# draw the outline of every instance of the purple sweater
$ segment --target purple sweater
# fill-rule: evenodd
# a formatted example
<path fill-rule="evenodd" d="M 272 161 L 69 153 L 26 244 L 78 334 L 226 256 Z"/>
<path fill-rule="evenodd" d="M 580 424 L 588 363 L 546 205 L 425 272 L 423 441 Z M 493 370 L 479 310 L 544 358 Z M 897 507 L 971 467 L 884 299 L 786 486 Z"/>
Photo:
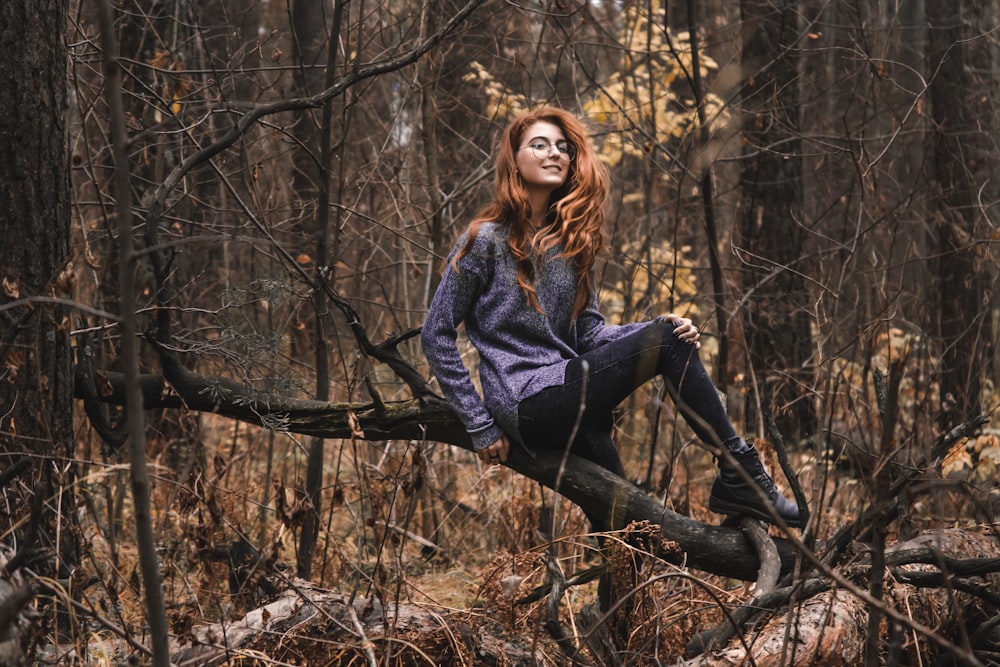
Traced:
<path fill-rule="evenodd" d="M 535 289 L 545 315 L 529 305 L 517 282 L 513 256 L 507 242 L 507 226 L 488 222 L 481 226 L 473 246 L 459 262 L 457 274 L 451 266 L 451 258 L 466 244 L 467 232 L 457 242 L 431 304 L 421 335 L 422 349 L 445 396 L 465 426 L 477 451 L 491 445 L 504 433 L 523 445 L 518 432 L 518 402 L 545 388 L 564 382 L 566 363 L 583 353 L 639 329 L 647 324 L 608 325 L 598 311 L 596 295 L 589 306 L 572 322 L 572 311 L 576 296 L 576 273 L 571 264 L 559 256 L 559 247 L 549 250 L 536 270 Z M 467 335 L 480 356 L 479 373 L 483 394 L 480 398 L 456 345 L 458 326 L 464 322 Z"/>

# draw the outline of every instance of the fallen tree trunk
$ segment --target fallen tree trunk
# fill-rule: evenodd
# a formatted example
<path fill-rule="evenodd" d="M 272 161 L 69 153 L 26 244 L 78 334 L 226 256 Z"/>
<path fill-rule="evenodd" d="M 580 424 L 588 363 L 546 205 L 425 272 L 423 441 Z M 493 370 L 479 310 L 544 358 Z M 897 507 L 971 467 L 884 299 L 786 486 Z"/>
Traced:
<path fill-rule="evenodd" d="M 214 624 L 197 628 L 171 649 L 174 664 L 180 667 L 212 667 L 240 659 L 264 658 L 301 664 L 345 664 L 486 665 L 535 666 L 545 663 L 543 653 L 529 648 L 529 643 L 499 638 L 500 629 L 474 613 L 446 611 L 414 604 L 383 603 L 377 599 L 358 598 L 316 588 L 305 580 L 295 580 L 292 585 L 273 601 L 235 621 Z"/>
<path fill-rule="evenodd" d="M 239 657 L 265 657 L 278 661 L 294 659 L 301 664 L 364 663 L 387 664 L 390 654 L 401 664 L 480 664 L 537 665 L 558 664 L 562 659 L 551 656 L 551 642 L 505 634 L 489 613 L 445 610 L 412 604 L 383 603 L 376 599 L 355 599 L 294 579 L 277 599 L 236 621 L 195 628 L 184 644 L 171 651 L 178 665 L 215 665 Z M 799 589 L 799 602 L 730 642 L 727 647 L 681 664 L 687 667 L 707 667 L 755 664 L 759 667 L 813 665 L 853 667 L 862 663 L 868 611 L 865 601 L 820 579 L 812 579 Z M 941 572 L 935 566 L 913 560 L 969 564 L 988 573 L 976 579 L 985 589 L 997 590 L 1000 578 L 1000 546 L 995 538 L 968 531 L 955 530 L 931 533 L 887 549 L 887 558 L 898 578 L 888 587 L 884 604 L 907 610 L 915 621 L 933 627 L 958 643 L 963 627 L 985 626 L 1000 610 L 975 594 L 963 593 L 950 584 L 928 589 L 898 581 L 900 572 Z M 885 651 L 898 650 L 906 665 L 935 653 L 924 638 L 887 624 L 883 628 Z M 865 576 L 864 563 L 842 567 L 839 572 L 853 578 Z M 970 647 L 984 657 L 981 664 L 989 664 L 990 644 L 982 643 Z M 675 645 L 675 655 L 659 655 L 660 661 L 672 664 L 684 651 L 683 643 Z M 628 664 L 653 663 L 633 655 Z M 766 598 L 782 594 L 780 590 L 756 600 L 766 604 Z"/>
<path fill-rule="evenodd" d="M 894 576 L 887 586 L 883 604 L 904 611 L 913 620 L 936 631 L 961 646 L 963 634 L 988 622 L 1000 613 L 1000 607 L 988 596 L 1000 587 L 1000 544 L 995 537 L 964 530 L 947 530 L 925 534 L 913 540 L 887 547 L 886 560 Z M 824 584 L 816 595 L 803 595 L 800 603 L 776 615 L 759 629 L 731 642 L 725 649 L 681 663 L 685 667 L 724 667 L 751 662 L 759 667 L 783 665 L 815 665 L 852 667 L 863 664 L 869 607 L 863 600 L 844 590 Z M 936 652 L 926 639 L 890 623 L 883 623 L 881 640 L 887 651 L 894 650 L 905 658 L 896 664 L 920 664 L 920 659 Z M 977 564 L 983 574 L 970 587 L 966 578 L 942 571 L 932 563 L 955 563 L 956 557 Z M 981 664 L 995 664 L 996 649 L 985 634 L 982 643 L 967 647 L 981 658 Z M 907 573 L 922 573 L 938 573 L 938 586 L 932 588 L 905 583 Z M 863 562 L 843 567 L 841 571 L 853 580 L 863 581 L 868 569 Z M 981 588 L 983 595 L 967 591 Z"/>
<path fill-rule="evenodd" d="M 227 379 L 202 377 L 184 368 L 172 354 L 161 354 L 165 378 L 146 377 L 142 381 L 146 408 L 186 405 L 189 409 L 210 412 L 277 431 L 327 438 L 381 440 L 400 439 L 434 441 L 473 451 L 467 432 L 446 401 L 429 393 L 407 401 L 361 404 L 347 404 L 288 398 L 261 393 Z M 661 526 L 665 538 L 676 543 L 684 554 L 662 554 L 668 559 L 709 573 L 745 580 L 755 580 L 759 564 L 757 553 L 738 529 L 707 524 L 671 511 L 630 482 L 580 457 L 571 455 L 564 460 L 560 452 L 540 452 L 534 457 L 518 447 L 513 447 L 506 466 L 554 490 L 583 509 L 588 515 L 607 517 L 610 528 L 618 530 L 633 522 L 651 522 Z M 97 378 L 104 391 L 97 392 L 105 401 L 116 403 L 120 400 L 120 376 L 108 373 Z M 795 546 L 779 538 L 776 542 L 783 573 L 790 571 L 795 559 Z M 95 395 L 80 388 L 76 394 L 81 398 Z"/>

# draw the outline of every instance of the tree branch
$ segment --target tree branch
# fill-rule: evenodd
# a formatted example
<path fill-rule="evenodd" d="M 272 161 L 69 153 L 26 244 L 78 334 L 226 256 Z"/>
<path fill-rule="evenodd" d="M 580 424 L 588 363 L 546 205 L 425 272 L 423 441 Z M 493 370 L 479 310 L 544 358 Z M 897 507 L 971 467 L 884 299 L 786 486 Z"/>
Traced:
<path fill-rule="evenodd" d="M 761 566 L 753 598 L 738 608 L 719 626 L 698 633 L 687 642 L 685 656 L 690 658 L 724 647 L 736 632 L 740 632 L 742 628 L 753 616 L 766 608 L 761 608 L 760 601 L 774 590 L 781 569 L 776 546 L 758 520 L 748 517 L 741 517 L 739 524 L 761 558 Z"/>
<path fill-rule="evenodd" d="M 151 192 L 146 205 L 149 210 L 147 221 L 156 222 L 165 209 L 165 203 L 169 195 L 193 168 L 207 161 L 239 140 L 242 135 L 259 120 L 267 116 L 290 111 L 320 107 L 329 100 L 343 93 L 359 82 L 382 74 L 398 70 L 415 62 L 454 31 L 484 0 L 470 0 L 463 8 L 454 14 L 446 24 L 413 49 L 394 58 L 353 69 L 334 85 L 314 95 L 257 106 L 239 118 L 236 124 L 218 140 L 195 152 L 175 167 L 159 186 Z"/>
<path fill-rule="evenodd" d="M 384 410 L 376 410 L 373 404 L 337 403 L 291 398 L 266 394 L 225 378 L 199 376 L 183 366 L 172 351 L 156 343 L 165 379 L 178 395 L 163 394 L 163 381 L 147 377 L 142 386 L 148 391 L 160 386 L 160 393 L 149 397 L 146 407 L 186 405 L 190 409 L 214 413 L 281 432 L 332 438 L 350 438 L 356 435 L 353 424 L 359 425 L 366 440 L 410 439 L 438 442 L 474 451 L 469 436 L 447 401 L 435 396 L 384 403 Z M 628 481 L 584 459 L 570 454 L 561 473 L 562 451 L 540 451 L 535 458 L 517 446 L 511 450 L 506 466 L 552 489 L 558 484 L 558 492 L 592 516 L 607 516 L 609 529 L 620 529 L 634 521 L 649 521 L 660 526 L 666 538 L 679 543 L 686 565 L 704 571 L 744 580 L 756 580 L 759 564 L 758 556 L 738 529 L 710 525 L 672 512 Z M 794 561 L 795 547 L 786 539 L 775 539 L 783 574 L 789 571 Z M 103 399 L 110 402 L 121 393 L 113 389 Z M 667 561 L 678 563 L 677 554 L 663 554 Z M 109 382 L 116 382 L 118 376 L 108 375 Z"/>

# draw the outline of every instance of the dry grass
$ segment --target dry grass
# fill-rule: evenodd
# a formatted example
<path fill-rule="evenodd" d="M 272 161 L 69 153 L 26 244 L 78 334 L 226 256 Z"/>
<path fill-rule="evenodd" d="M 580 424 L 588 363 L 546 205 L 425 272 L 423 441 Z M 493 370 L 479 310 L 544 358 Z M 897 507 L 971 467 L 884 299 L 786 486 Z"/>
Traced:
<path fill-rule="evenodd" d="M 544 601 L 518 606 L 514 601 L 546 582 L 545 556 L 552 553 L 568 578 L 600 561 L 580 510 L 504 467 L 483 467 L 471 453 L 432 443 L 329 441 L 326 449 L 320 533 L 310 578 L 317 586 L 358 596 L 416 605 L 446 617 L 489 625 L 491 635 L 531 647 L 558 665 L 564 657 L 544 631 Z M 171 438 L 150 438 L 155 522 L 171 629 L 180 638 L 199 624 L 236 618 L 268 599 L 268 584 L 280 588 L 295 571 L 297 531 L 308 505 L 303 494 L 307 441 L 205 414 L 154 424 L 154 432 L 171 433 Z M 145 613 L 139 582 L 125 465 L 86 454 L 100 450 L 81 421 L 82 475 L 80 489 L 87 501 L 80 521 L 88 547 L 82 565 L 80 601 L 139 638 Z M 682 654 L 685 642 L 699 630 L 717 625 L 723 618 L 715 599 L 735 604 L 752 596 L 752 586 L 692 572 L 680 577 L 665 576 L 633 595 L 624 643 L 632 656 L 671 660 Z M 721 519 L 705 509 L 715 466 L 703 449 L 680 442 L 660 445 L 652 481 L 666 490 L 657 494 L 671 509 L 714 524 Z M 808 452 L 795 452 L 792 461 L 809 496 L 823 499 L 816 536 L 821 540 L 853 518 L 869 502 L 865 481 L 854 471 L 820 463 Z M 967 486 L 921 495 L 908 522 L 914 529 L 980 521 L 991 511 L 972 500 L 996 501 L 996 491 L 970 494 Z M 561 622 L 575 637 L 584 631 L 581 612 L 595 600 L 595 583 L 571 588 L 563 600 Z M 96 655 L 113 635 L 86 618 L 79 618 L 71 639 L 82 653 Z M 400 642 L 420 642 L 419 651 L 451 655 L 455 664 L 472 664 L 451 639 L 443 635 L 400 638 Z M 247 566 L 237 582 L 223 552 L 246 542 L 260 554 L 260 567 Z M 282 656 L 307 655 L 308 636 L 261 649 L 260 665 Z M 627 468 L 639 479 L 646 471 L 642 446 L 626 437 L 623 444 Z M 543 506 L 556 508 L 552 544 L 538 529 Z M 641 579 L 669 573 L 672 568 L 645 557 Z M 364 653 L 344 647 L 339 664 L 363 664 Z M 635 559 L 634 547 L 622 547 L 613 558 Z M 965 479 L 976 482 L 974 466 Z M 314 649 L 330 656 L 328 645 Z"/>

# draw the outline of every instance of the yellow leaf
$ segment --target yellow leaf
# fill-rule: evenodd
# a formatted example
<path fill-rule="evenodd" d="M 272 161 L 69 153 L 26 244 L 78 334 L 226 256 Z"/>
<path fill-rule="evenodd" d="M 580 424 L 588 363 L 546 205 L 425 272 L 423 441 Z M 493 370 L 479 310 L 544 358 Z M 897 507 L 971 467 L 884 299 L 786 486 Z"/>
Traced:
<path fill-rule="evenodd" d="M 967 448 L 967 439 L 962 439 L 951 448 L 942 461 L 941 467 L 943 476 L 947 476 L 952 473 L 961 471 L 966 468 L 971 468 L 972 464 L 971 455 Z"/>
<path fill-rule="evenodd" d="M 989 461 L 998 466 L 1000 466 L 1000 447 L 992 447 L 982 450 L 980 453 L 980 462 Z"/>

